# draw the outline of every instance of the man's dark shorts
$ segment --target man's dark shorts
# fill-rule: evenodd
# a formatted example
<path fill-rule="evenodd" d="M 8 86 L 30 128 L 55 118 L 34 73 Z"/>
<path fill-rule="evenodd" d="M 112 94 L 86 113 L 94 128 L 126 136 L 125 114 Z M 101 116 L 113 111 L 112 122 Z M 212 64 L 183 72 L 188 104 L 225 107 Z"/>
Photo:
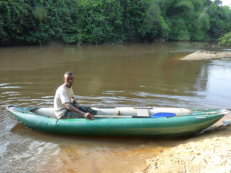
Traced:
<path fill-rule="evenodd" d="M 78 118 L 82 118 L 84 117 L 79 114 L 75 112 L 73 112 L 69 110 L 67 110 L 63 116 L 62 115 L 61 119 L 69 119 Z M 94 115 L 98 114 L 97 113 L 97 111 L 87 106 L 79 106 L 78 109 L 84 112 L 88 112 Z M 74 106 L 76 105 L 71 104 Z"/>

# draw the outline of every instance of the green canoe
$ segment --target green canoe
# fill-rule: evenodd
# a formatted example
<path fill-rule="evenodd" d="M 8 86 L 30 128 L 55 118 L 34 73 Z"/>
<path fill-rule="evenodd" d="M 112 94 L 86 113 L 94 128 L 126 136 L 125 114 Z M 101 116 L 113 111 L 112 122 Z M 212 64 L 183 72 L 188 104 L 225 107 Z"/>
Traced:
<path fill-rule="evenodd" d="M 17 120 L 27 127 L 33 129 L 44 132 L 57 134 L 80 135 L 95 135 L 118 136 L 179 136 L 192 135 L 198 133 L 212 125 L 230 111 L 218 109 L 194 109 L 192 110 L 180 108 L 157 108 L 153 107 L 141 108 L 124 107 L 108 108 L 93 108 L 97 110 L 97 114 L 94 120 L 88 120 L 84 118 L 72 119 L 55 119 L 53 108 L 18 107 L 8 106 L 7 108 Z"/>

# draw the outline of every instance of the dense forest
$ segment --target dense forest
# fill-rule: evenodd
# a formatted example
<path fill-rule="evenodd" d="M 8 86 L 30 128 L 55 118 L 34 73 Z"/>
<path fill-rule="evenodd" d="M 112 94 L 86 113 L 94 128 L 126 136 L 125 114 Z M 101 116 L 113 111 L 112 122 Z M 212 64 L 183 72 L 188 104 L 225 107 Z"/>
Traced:
<path fill-rule="evenodd" d="M 61 41 L 67 44 L 76 44 L 89 43 L 93 44 L 106 43 L 140 42 L 141 41 L 168 40 L 178 40 L 207 41 L 216 40 L 223 35 L 231 31 L 231 8 L 222 5 L 220 0 L 210 1 L 212 0 L 0 0 L 0 45 L 38 44 L 42 45 L 50 41 Z"/>

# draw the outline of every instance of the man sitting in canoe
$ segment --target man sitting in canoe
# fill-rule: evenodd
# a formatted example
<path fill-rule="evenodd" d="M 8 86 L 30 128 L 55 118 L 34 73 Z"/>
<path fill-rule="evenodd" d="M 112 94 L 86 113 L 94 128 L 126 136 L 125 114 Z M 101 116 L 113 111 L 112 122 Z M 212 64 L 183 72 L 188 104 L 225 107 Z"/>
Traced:
<path fill-rule="evenodd" d="M 63 84 L 57 88 L 54 100 L 54 107 L 55 113 L 58 119 L 81 118 L 83 117 L 91 120 L 92 120 L 97 112 L 89 107 L 85 106 L 79 106 L 77 102 L 75 101 L 72 86 L 74 79 L 72 72 L 66 72 L 64 75 L 64 84 Z"/>

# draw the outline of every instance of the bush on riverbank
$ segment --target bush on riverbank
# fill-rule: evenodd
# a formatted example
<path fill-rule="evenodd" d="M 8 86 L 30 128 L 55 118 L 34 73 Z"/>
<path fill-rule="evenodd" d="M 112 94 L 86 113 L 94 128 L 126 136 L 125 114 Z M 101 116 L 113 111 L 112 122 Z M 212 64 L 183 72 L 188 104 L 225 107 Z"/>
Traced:
<path fill-rule="evenodd" d="M 93 43 L 91 44 L 131 41 L 151 41 L 159 39 L 162 40 L 205 40 L 217 39 L 221 35 L 231 31 L 231 10 L 227 7 L 220 6 L 220 0 L 213 2 L 209 0 L 125 0 L 58 0 L 54 1 L 46 0 L 1 0 L 0 5 L 0 45 L 37 44 L 42 44 L 54 40 L 60 40 L 68 44 Z"/>
<path fill-rule="evenodd" d="M 220 38 L 219 39 L 218 44 L 222 46 L 229 47 L 231 47 L 231 32 L 230 32 L 226 34 Z"/>

